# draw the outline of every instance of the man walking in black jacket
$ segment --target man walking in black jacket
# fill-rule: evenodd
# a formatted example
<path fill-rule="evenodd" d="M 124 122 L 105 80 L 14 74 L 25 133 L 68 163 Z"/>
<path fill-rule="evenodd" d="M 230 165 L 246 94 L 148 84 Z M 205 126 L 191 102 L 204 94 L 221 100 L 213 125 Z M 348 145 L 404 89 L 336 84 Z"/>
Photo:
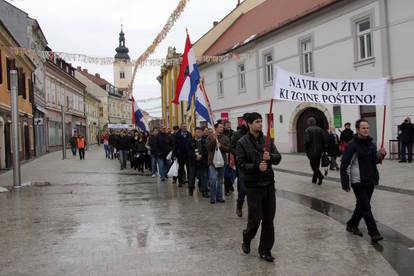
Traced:
<path fill-rule="evenodd" d="M 197 177 L 198 181 L 199 190 L 204 198 L 209 198 L 207 185 L 208 159 L 208 153 L 206 145 L 206 141 L 203 137 L 203 132 L 200 127 L 196 127 L 195 132 L 195 136 L 192 141 L 192 147 L 194 151 L 194 155 L 191 158 L 190 162 L 192 167 L 190 171 L 191 173 L 189 181 L 189 193 L 192 197 L 195 186 L 195 180 Z"/>
<path fill-rule="evenodd" d="M 185 175 L 189 178 L 191 174 L 191 167 L 192 167 L 190 163 L 193 156 L 192 141 L 192 137 L 191 133 L 187 129 L 187 125 L 183 122 L 180 129 L 175 133 L 174 137 L 173 156 L 176 157 L 179 165 L 178 174 L 178 187 L 182 187 L 184 183 Z"/>
<path fill-rule="evenodd" d="M 385 149 L 382 147 L 378 153 L 376 146 L 369 135 L 369 125 L 366 120 L 361 119 L 356 122 L 356 129 L 357 133 L 349 143 L 347 148 L 342 157 L 341 170 L 341 182 L 343 191 L 350 192 L 350 185 L 352 188 L 356 198 L 356 207 L 352 217 L 347 223 L 346 230 L 356 235 L 362 236 L 361 232 L 357 227 L 363 217 L 367 226 L 369 235 L 371 236 L 372 242 L 377 242 L 383 239 L 379 232 L 371 210 L 370 202 L 374 191 L 374 187 L 379 184 L 379 174 L 376 165 L 381 162 L 386 153 Z"/>
<path fill-rule="evenodd" d="M 246 190 L 244 182 L 244 178 L 242 174 L 241 175 L 239 167 L 237 164 L 236 149 L 238 141 L 245 135 L 248 133 L 247 121 L 247 117 L 249 113 L 246 113 L 243 115 L 243 119 L 241 124 L 237 131 L 233 135 L 231 141 L 231 151 L 234 155 L 236 159 L 236 169 L 237 183 L 238 195 L 237 202 L 236 213 L 238 217 L 242 217 L 242 210 L 246 194 Z"/>
<path fill-rule="evenodd" d="M 262 116 L 255 112 L 248 115 L 247 121 L 249 132 L 237 142 L 236 152 L 237 162 L 240 172 L 244 177 L 247 195 L 248 211 L 248 221 L 246 229 L 243 232 L 243 240 L 242 249 L 245 254 L 250 254 L 250 242 L 255 236 L 260 224 L 262 228 L 261 233 L 259 249 L 260 258 L 266 261 L 271 262 L 275 261 L 271 253 L 274 242 L 274 226 L 273 222 L 275 214 L 276 208 L 275 189 L 274 185 L 275 181 L 272 166 L 280 163 L 281 156 L 272 142 L 267 147 L 265 144 L 265 139 L 262 132 Z"/>
<path fill-rule="evenodd" d="M 130 148 L 131 140 L 126 131 L 122 131 L 121 134 L 119 141 L 118 147 L 120 156 L 119 154 L 119 156 L 121 165 L 121 170 L 126 169 L 127 169 L 127 164 L 128 154 L 130 150 Z"/>
<path fill-rule="evenodd" d="M 318 185 L 321 185 L 324 177 L 320 170 L 320 165 L 321 159 L 323 152 L 327 152 L 327 132 L 323 130 L 323 129 L 316 125 L 316 121 L 314 117 L 310 117 L 307 122 L 309 126 L 305 131 L 305 146 L 307 157 L 309 158 L 311 167 L 313 171 L 312 183 L 316 183 L 318 180 Z"/>
<path fill-rule="evenodd" d="M 165 181 L 167 177 L 167 173 L 169 168 L 169 165 L 166 159 L 166 158 L 172 149 L 172 143 L 169 135 L 167 134 L 165 125 L 161 127 L 160 131 L 156 136 L 155 141 L 155 145 L 157 156 L 157 160 L 159 173 L 160 175 L 161 181 Z"/>

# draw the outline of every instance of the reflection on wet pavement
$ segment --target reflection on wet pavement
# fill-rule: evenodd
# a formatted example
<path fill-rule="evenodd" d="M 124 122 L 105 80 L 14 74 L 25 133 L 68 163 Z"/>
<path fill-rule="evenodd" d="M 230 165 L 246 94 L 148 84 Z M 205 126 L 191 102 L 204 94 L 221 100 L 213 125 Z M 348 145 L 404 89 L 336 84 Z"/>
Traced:
<path fill-rule="evenodd" d="M 378 244 L 374 244 L 374 248 L 381 253 L 384 257 L 400 275 L 411 275 L 414 271 L 414 251 L 409 249 L 414 246 L 414 241 L 389 227 L 381 223 L 378 223 L 378 228 L 380 232 L 384 237 L 384 241 Z M 306 206 L 312 209 L 322 213 L 344 224 L 344 226 L 352 215 L 352 211 L 335 204 L 324 201 L 304 195 L 283 190 L 277 190 L 277 196 Z M 370 243 L 370 239 L 365 230 L 365 239 Z"/>

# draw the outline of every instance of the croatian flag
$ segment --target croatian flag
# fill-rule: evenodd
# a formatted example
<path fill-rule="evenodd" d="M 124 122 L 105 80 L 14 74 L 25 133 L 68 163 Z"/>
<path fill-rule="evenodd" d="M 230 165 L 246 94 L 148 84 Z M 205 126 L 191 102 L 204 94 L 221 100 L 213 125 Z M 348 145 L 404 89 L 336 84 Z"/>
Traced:
<path fill-rule="evenodd" d="M 213 126 L 215 122 L 215 119 L 211 109 L 211 106 L 206 92 L 204 86 L 202 82 L 200 82 L 200 84 L 196 92 L 195 107 L 195 111 L 207 122 L 211 125 Z"/>
<path fill-rule="evenodd" d="M 141 111 L 138 106 L 137 102 L 135 101 L 133 97 L 132 98 L 133 112 L 132 117 L 132 121 L 134 125 L 138 127 L 141 131 L 147 131 L 147 129 L 144 120 L 143 115 Z"/>
<path fill-rule="evenodd" d="M 177 104 L 182 101 L 188 101 L 187 111 L 190 109 L 192 102 L 193 97 L 197 89 L 200 79 L 200 75 L 198 66 L 196 63 L 196 59 L 188 33 L 187 35 L 186 42 L 184 51 L 183 58 L 180 68 L 180 72 L 177 79 L 176 91 L 174 99 L 173 98 L 172 103 Z"/>

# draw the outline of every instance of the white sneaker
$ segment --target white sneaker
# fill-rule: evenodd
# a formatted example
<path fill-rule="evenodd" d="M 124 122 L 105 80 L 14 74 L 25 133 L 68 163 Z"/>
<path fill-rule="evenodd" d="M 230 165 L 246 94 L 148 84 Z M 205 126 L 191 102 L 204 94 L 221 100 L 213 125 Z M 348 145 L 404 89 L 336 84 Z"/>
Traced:
<path fill-rule="evenodd" d="M 150 177 L 155 178 L 156 176 L 156 174 L 152 174 L 152 176 Z"/>

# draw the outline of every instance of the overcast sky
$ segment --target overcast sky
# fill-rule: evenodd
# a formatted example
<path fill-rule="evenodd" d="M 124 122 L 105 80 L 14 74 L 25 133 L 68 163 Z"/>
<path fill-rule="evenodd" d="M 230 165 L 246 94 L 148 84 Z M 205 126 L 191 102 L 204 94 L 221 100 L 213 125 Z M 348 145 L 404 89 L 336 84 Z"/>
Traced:
<path fill-rule="evenodd" d="M 8 0 L 14 5 L 28 13 L 30 17 L 37 19 L 48 41 L 50 47 L 55 51 L 85 54 L 95 56 L 113 57 L 118 43 L 121 21 L 123 23 L 126 36 L 126 45 L 129 49 L 131 58 L 136 58 L 149 46 L 177 5 L 179 0 L 29 0 Z M 185 26 L 189 29 L 191 39 L 193 43 L 211 28 L 214 21 L 219 21 L 236 6 L 238 0 L 191 0 L 187 5 L 184 12 L 163 42 L 150 58 L 165 58 L 168 46 L 175 46 L 179 52 L 183 51 L 185 40 Z M 143 67 L 137 74 L 134 85 L 134 95 L 136 99 L 142 99 L 160 96 L 161 87 L 156 78 L 160 72 L 160 67 Z M 104 78 L 113 83 L 113 74 L 112 65 L 106 66 L 87 64 L 80 64 L 72 63 L 75 67 L 79 65 L 93 73 L 100 73 Z M 161 109 L 156 110 L 152 108 L 162 105 L 160 101 L 142 104 L 143 109 L 150 109 L 150 113 L 155 116 L 161 116 Z"/>

